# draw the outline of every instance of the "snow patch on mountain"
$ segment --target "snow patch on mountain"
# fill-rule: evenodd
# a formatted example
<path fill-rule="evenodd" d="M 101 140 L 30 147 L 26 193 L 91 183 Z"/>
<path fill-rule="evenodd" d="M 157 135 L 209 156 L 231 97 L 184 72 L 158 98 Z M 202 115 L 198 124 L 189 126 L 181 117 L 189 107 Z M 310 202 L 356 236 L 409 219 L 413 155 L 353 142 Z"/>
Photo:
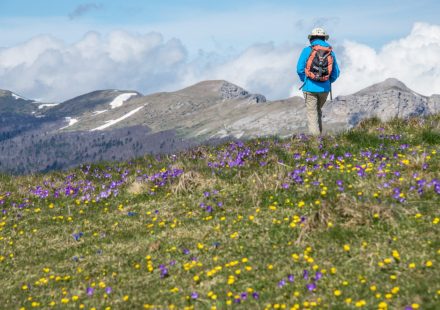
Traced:
<path fill-rule="evenodd" d="M 122 106 L 124 102 L 131 98 L 132 97 L 138 95 L 135 93 L 125 93 L 118 96 L 109 104 L 111 106 L 111 110 L 112 109 Z"/>
<path fill-rule="evenodd" d="M 94 116 L 107 112 L 109 110 L 97 110 L 99 111 L 94 111 L 93 113 L 93 117 Z"/>
<path fill-rule="evenodd" d="M 42 104 L 38 106 L 38 109 L 42 109 L 46 107 L 53 107 L 59 105 L 59 103 L 55 103 L 53 104 Z"/>
<path fill-rule="evenodd" d="M 70 117 L 65 117 L 65 120 L 69 122 L 70 123 L 66 126 L 59 129 L 61 130 L 67 128 L 74 125 L 75 124 L 80 120 Z"/>
<path fill-rule="evenodd" d="M 14 93 L 11 93 L 12 97 L 17 100 L 19 99 L 26 100 L 28 99 L 25 99 L 25 98 L 18 95 Z"/>
<path fill-rule="evenodd" d="M 102 130 L 112 126 L 121 121 L 133 115 L 139 111 L 144 107 L 142 106 L 133 110 L 121 117 L 115 120 L 110 120 L 106 122 L 107 123 L 103 125 L 89 131 L 93 131 Z"/>

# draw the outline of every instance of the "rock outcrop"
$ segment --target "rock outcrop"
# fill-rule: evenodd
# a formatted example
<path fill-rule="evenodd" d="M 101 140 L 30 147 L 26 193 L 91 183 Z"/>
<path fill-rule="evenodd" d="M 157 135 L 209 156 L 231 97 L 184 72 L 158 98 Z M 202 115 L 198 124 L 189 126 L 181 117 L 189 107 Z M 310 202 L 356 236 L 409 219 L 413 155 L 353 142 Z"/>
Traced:
<path fill-rule="evenodd" d="M 425 116 L 429 114 L 440 112 L 440 96 L 436 95 L 429 97 L 423 96 L 413 91 L 401 82 L 395 79 L 388 79 L 383 82 L 373 85 L 349 96 L 339 96 L 325 105 L 323 111 L 323 121 L 330 127 L 334 124 L 346 124 L 345 127 L 348 128 L 355 126 L 362 120 L 368 118 L 377 117 L 383 121 L 386 121 L 396 117 L 405 118 L 416 116 Z"/>
<path fill-rule="evenodd" d="M 248 99 L 249 102 L 262 103 L 266 102 L 267 101 L 265 97 L 263 95 L 259 94 L 251 94 L 247 91 L 240 87 L 231 83 L 225 81 L 221 87 L 220 91 L 221 95 L 224 100 L 239 100 Z"/>

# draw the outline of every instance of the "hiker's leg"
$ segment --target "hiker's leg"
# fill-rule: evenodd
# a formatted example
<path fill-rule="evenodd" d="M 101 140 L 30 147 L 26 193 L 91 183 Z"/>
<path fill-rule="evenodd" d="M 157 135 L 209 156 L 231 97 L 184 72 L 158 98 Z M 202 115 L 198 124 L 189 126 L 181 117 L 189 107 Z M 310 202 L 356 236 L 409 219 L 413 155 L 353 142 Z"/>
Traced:
<path fill-rule="evenodd" d="M 327 92 L 323 93 L 316 94 L 318 95 L 318 118 L 319 130 L 322 135 L 322 128 L 323 130 L 322 123 L 322 108 L 324 105 L 327 99 L 329 93 Z"/>
<path fill-rule="evenodd" d="M 320 134 L 318 118 L 318 94 L 316 93 L 304 92 L 307 113 L 308 127 L 310 134 L 314 135 L 318 135 Z"/>

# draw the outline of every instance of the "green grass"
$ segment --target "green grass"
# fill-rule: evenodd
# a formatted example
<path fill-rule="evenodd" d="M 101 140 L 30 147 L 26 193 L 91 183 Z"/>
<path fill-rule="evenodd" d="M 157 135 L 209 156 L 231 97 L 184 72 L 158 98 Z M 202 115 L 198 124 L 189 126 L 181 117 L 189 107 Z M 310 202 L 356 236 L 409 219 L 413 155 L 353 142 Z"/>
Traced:
<path fill-rule="evenodd" d="M 357 128 L 339 135 L 305 139 L 299 136 L 288 139 L 267 138 L 248 141 L 241 145 L 227 144 L 216 147 L 200 147 L 174 156 L 146 157 L 123 163 L 104 163 L 76 169 L 70 171 L 20 177 L 0 176 L 0 209 L 4 210 L 0 223 L 0 309 L 35 308 L 134 309 L 138 308 L 217 309 L 233 308 L 244 309 L 284 308 L 309 309 L 376 309 L 380 306 L 401 310 L 410 305 L 424 309 L 438 309 L 440 305 L 440 195 L 435 187 L 440 166 L 439 115 L 425 119 L 397 120 L 385 124 L 376 119 L 364 122 Z M 139 177 L 182 168 L 182 173 L 161 182 L 150 180 L 141 182 Z M 117 188 L 119 195 L 96 200 L 104 186 Z M 45 199 L 30 192 L 39 186 L 50 191 Z M 64 195 L 69 182 L 80 191 L 74 196 Z M 239 156 L 243 156 L 240 167 L 231 163 Z M 228 158 L 224 166 L 216 167 L 224 158 Z M 313 291 L 306 287 L 311 283 L 317 284 Z"/>

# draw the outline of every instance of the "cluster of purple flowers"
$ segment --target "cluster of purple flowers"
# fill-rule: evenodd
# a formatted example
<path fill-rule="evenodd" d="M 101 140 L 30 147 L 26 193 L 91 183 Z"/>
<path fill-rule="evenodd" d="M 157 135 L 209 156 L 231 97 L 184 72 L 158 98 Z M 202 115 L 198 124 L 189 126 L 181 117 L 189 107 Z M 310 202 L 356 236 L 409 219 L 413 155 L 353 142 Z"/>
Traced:
<path fill-rule="evenodd" d="M 401 134 L 391 135 L 387 135 L 382 134 L 378 135 L 378 138 L 384 140 L 390 140 L 394 141 L 403 139 Z"/>
<path fill-rule="evenodd" d="M 204 198 L 208 201 L 207 203 L 203 202 L 202 202 L 198 205 L 204 210 L 209 213 L 211 213 L 214 211 L 214 207 L 218 207 L 219 208 L 223 207 L 223 202 L 218 200 L 219 190 L 215 190 L 211 192 L 204 192 L 203 194 Z"/>
<path fill-rule="evenodd" d="M 212 162 L 208 162 L 208 166 L 211 168 L 223 168 L 227 166 L 232 168 L 233 167 L 243 167 L 247 159 L 251 157 L 252 153 L 250 148 L 246 146 L 242 141 L 236 141 L 238 142 L 233 142 L 228 145 L 227 149 L 226 149 L 217 153 L 217 161 Z"/>
<path fill-rule="evenodd" d="M 308 291 L 313 291 L 317 289 L 317 283 L 321 278 L 322 280 L 323 275 L 320 271 L 316 271 L 315 274 L 315 276 L 311 278 L 311 282 L 306 285 L 306 287 Z M 310 279 L 309 278 L 309 274 L 307 270 L 304 270 L 303 273 L 303 278 L 306 280 Z"/>
<path fill-rule="evenodd" d="M 239 296 L 234 298 L 234 303 L 238 303 L 237 304 L 247 300 L 250 294 L 246 292 L 242 292 L 242 293 L 238 295 Z M 259 300 L 259 293 L 257 292 L 253 292 L 251 295 L 253 299 L 257 300 L 258 298 Z"/>
<path fill-rule="evenodd" d="M 312 277 L 310 276 L 310 272 L 307 270 L 303 270 L 302 276 L 303 280 L 307 281 L 311 281 L 305 285 L 307 290 L 309 291 L 313 291 L 317 288 L 317 284 L 319 280 L 323 278 L 323 274 L 319 271 L 316 271 L 314 276 Z M 285 278 L 284 278 L 278 282 L 278 287 L 281 288 L 285 286 L 290 282 L 290 283 L 294 283 L 295 281 L 295 276 L 291 274 L 290 274 Z"/>
<path fill-rule="evenodd" d="M 300 166 L 300 167 L 296 169 L 290 173 L 289 172 L 289 177 L 297 184 L 303 184 L 303 179 L 302 177 L 303 175 L 307 170 L 306 166 Z"/>
<path fill-rule="evenodd" d="M 128 178 L 131 173 L 131 170 L 123 170 L 118 167 L 107 167 L 103 170 L 97 169 L 91 170 L 90 166 L 84 166 L 82 169 L 84 175 L 91 179 L 81 179 L 75 174 L 71 174 L 66 176 L 62 186 L 57 186 L 51 182 L 45 181 L 43 186 L 39 185 L 30 190 L 31 194 L 41 199 L 55 198 L 56 199 L 62 196 L 72 198 L 79 199 L 82 201 L 89 201 L 93 199 L 99 201 L 113 197 L 118 197 L 120 188 L 127 184 Z M 146 182 L 151 182 L 159 187 L 167 185 L 171 180 L 179 177 L 184 171 L 180 169 L 169 169 L 167 170 L 158 172 L 150 175 L 144 174 L 140 176 L 138 174 L 137 179 Z M 138 173 L 142 172 L 138 170 Z"/>
<path fill-rule="evenodd" d="M 278 282 L 278 287 L 280 288 L 284 287 L 287 283 L 288 282 L 293 283 L 295 279 L 294 275 L 290 274 L 287 277 L 287 282 L 286 279 L 283 279 Z"/>
<path fill-rule="evenodd" d="M 80 233 L 76 233 L 72 234 L 72 238 L 73 237 L 75 241 L 79 241 L 84 235 L 83 232 L 78 232 Z"/>

